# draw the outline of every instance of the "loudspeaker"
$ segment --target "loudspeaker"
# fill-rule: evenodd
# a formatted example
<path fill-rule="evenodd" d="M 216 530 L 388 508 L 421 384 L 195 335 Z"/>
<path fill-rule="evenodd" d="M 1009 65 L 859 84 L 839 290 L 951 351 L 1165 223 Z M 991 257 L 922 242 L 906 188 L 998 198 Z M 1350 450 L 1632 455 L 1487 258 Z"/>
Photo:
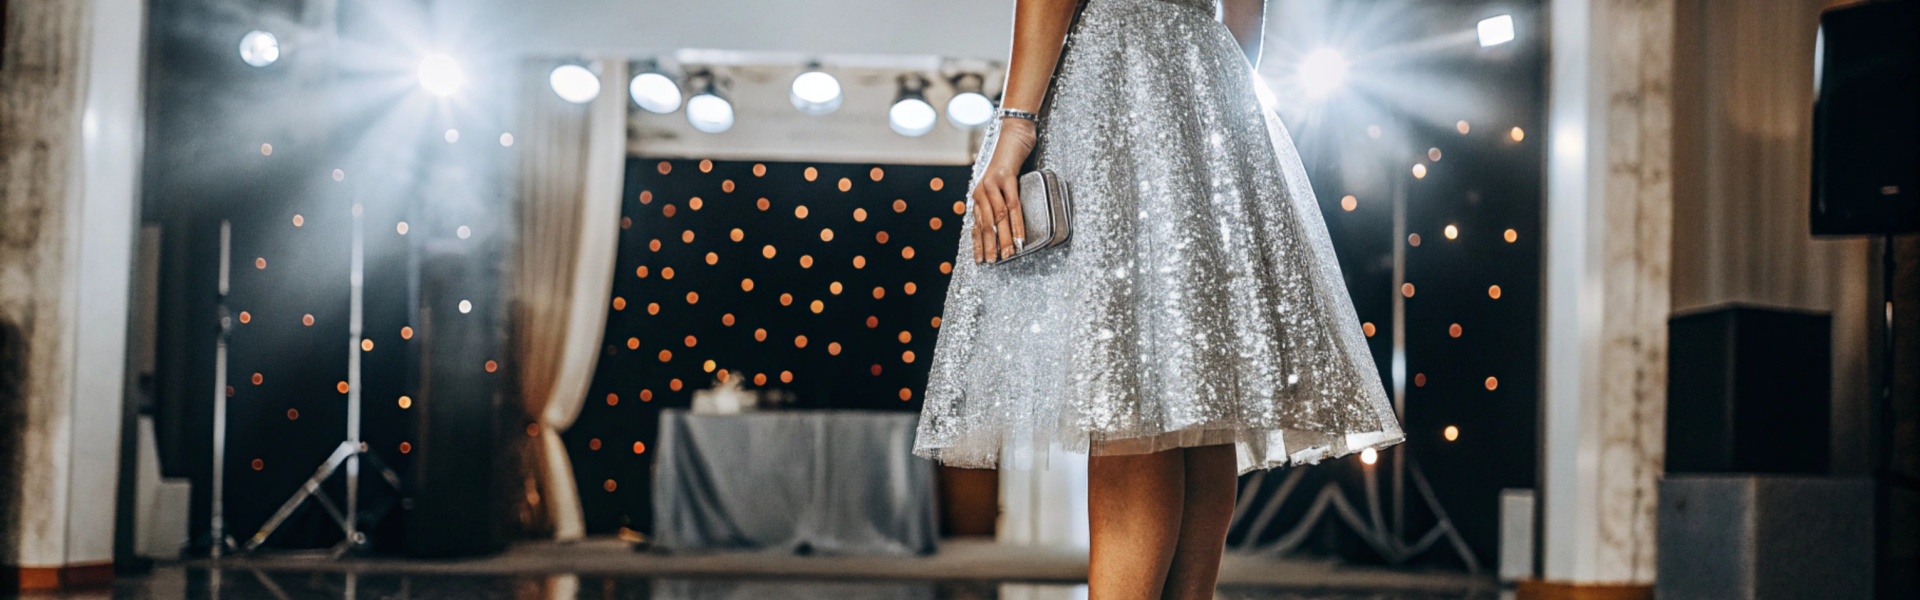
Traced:
<path fill-rule="evenodd" d="M 1669 387 L 1665 467 L 1667 473 L 1792 473 L 1819 474 L 1828 472 L 1830 433 L 1830 317 L 1824 314 L 1735 305 L 1674 316 L 1670 321 Z"/>
<path fill-rule="evenodd" d="M 405 551 L 410 556 L 440 558 L 498 553 L 506 548 L 505 513 L 496 481 L 502 384 L 486 364 L 499 358 L 502 309 L 488 306 L 494 297 L 483 287 L 499 279 L 484 266 L 485 260 L 450 248 L 430 246 L 424 252 L 420 268 L 420 360 L 422 375 L 415 407 L 418 412 L 418 446 L 413 455 L 413 471 L 405 528 Z"/>
<path fill-rule="evenodd" d="M 1658 486 L 1657 508 L 1656 597 L 1662 600 L 1796 599 L 1819 600 L 1867 599 L 1873 597 L 1873 487 L 1872 480 L 1785 476 L 1682 475 L 1663 479 Z"/>
<path fill-rule="evenodd" d="M 1880 234 L 1920 231 L 1920 143 L 1920 1 L 1870 3 L 1824 11 L 1816 53 L 1817 89 L 1814 111 L 1814 140 L 1810 230 L 1816 235 Z"/>

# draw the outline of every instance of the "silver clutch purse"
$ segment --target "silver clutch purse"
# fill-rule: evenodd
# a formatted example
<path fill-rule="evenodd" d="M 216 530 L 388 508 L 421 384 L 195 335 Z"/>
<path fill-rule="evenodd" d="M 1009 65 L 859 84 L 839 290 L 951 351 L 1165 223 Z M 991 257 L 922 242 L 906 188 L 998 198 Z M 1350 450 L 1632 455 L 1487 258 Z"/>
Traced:
<path fill-rule="evenodd" d="M 1015 251 L 1010 257 L 1001 259 L 1001 263 L 1066 244 L 1071 234 L 1071 196 L 1066 182 L 1053 171 L 1041 169 L 1025 173 L 1019 177 L 1019 196 L 1026 234 L 1024 240 L 1015 239 Z"/>

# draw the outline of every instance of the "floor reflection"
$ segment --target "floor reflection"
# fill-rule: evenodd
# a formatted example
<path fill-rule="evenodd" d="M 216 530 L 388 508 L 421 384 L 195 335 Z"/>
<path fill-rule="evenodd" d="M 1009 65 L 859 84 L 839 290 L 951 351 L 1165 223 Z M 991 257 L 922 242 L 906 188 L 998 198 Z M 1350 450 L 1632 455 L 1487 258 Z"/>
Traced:
<path fill-rule="evenodd" d="M 1088 600 L 1085 585 L 1008 583 L 987 581 L 845 581 L 719 578 L 637 578 L 626 576 L 561 575 L 413 575 L 324 572 L 268 572 L 250 569 L 208 570 L 163 567 L 146 576 L 120 578 L 112 590 L 55 594 L 29 594 L 21 597 L 32 600 L 454 600 L 756 600 L 770 598 L 802 600 Z M 1417 594 L 1328 592 L 1262 589 L 1222 588 L 1217 597 L 1222 600 L 1438 600 L 1443 598 L 1496 599 L 1501 595 L 1443 596 Z"/>

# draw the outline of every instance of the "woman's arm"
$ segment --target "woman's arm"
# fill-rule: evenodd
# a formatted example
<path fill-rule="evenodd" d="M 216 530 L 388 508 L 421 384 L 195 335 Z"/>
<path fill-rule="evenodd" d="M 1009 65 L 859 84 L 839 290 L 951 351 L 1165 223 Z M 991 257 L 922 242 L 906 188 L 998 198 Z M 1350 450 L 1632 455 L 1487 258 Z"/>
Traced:
<path fill-rule="evenodd" d="M 1001 120 L 998 141 L 972 197 L 975 209 L 974 252 L 976 262 L 993 262 L 1012 255 L 1017 241 L 1024 243 L 1024 224 L 1018 198 L 1018 171 L 1036 143 L 1036 123 L 1025 119 L 1006 118 Z M 1076 0 L 1016 0 L 1012 50 L 1001 103 L 1001 107 L 1038 113 L 1043 102 L 1076 6 Z"/>
<path fill-rule="evenodd" d="M 1224 0 L 1223 22 L 1241 47 L 1251 66 L 1257 68 L 1261 54 L 1265 19 L 1265 0 Z"/>

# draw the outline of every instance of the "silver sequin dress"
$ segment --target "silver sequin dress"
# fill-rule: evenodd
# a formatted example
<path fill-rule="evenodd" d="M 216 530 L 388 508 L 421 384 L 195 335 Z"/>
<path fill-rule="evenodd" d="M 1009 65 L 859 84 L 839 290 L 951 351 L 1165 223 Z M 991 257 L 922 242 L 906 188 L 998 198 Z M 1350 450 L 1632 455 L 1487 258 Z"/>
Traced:
<path fill-rule="evenodd" d="M 1215 17 L 1214 0 L 1088 0 L 1071 30 L 1050 93 L 1034 159 L 1069 182 L 1075 204 L 1069 244 L 1003 264 L 974 265 L 971 236 L 962 234 L 919 424 L 915 453 L 958 467 L 1030 467 L 1051 448 L 1098 454 L 1145 453 L 1169 448 L 1233 443 L 1241 472 L 1304 463 L 1397 443 L 1405 438 L 1387 399 L 1342 278 L 1319 207 L 1289 134 L 1257 97 L 1252 72 L 1232 35 Z M 975 182 L 991 154 L 997 131 L 988 132 L 975 167 Z M 970 230 L 975 215 L 969 210 L 962 231 Z"/>

